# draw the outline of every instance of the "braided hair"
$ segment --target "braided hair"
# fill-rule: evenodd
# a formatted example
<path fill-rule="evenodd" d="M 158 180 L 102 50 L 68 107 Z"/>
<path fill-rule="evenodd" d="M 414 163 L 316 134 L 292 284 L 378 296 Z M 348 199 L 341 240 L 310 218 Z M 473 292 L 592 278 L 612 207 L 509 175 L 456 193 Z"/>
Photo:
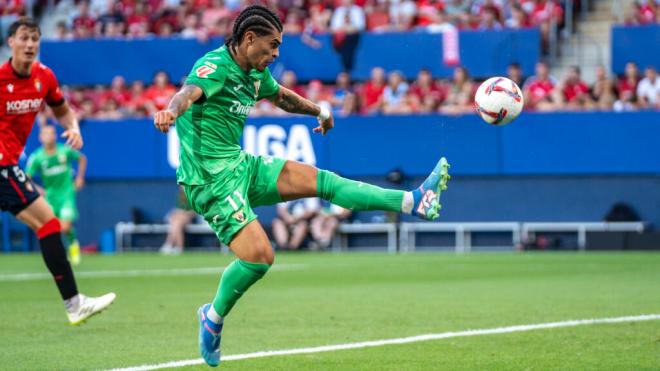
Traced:
<path fill-rule="evenodd" d="M 281 21 L 275 13 L 263 5 L 253 5 L 244 9 L 235 20 L 232 31 L 232 35 L 228 38 L 225 45 L 234 47 L 238 45 L 242 40 L 246 32 L 252 31 L 259 36 L 269 35 L 275 31 L 282 32 L 283 28 Z"/>

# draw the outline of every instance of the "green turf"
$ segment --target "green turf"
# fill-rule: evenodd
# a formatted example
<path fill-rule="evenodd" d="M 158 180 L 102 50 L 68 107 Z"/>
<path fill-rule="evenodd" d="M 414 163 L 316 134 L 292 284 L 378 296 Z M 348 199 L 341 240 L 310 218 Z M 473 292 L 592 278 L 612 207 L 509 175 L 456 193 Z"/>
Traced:
<path fill-rule="evenodd" d="M 278 256 L 277 263 L 285 268 L 272 271 L 243 297 L 227 320 L 223 340 L 223 354 L 238 354 L 257 351 L 306 347 L 434 333 L 569 320 L 660 313 L 660 254 L 646 253 L 534 254 L 499 254 L 464 255 L 432 254 L 389 255 L 379 254 L 299 254 Z M 0 256 L 0 369 L 102 369 L 198 358 L 195 311 L 200 304 L 210 301 L 216 289 L 219 274 L 97 278 L 79 278 L 81 291 L 94 295 L 113 290 L 119 295 L 111 309 L 78 329 L 68 325 L 54 286 L 50 280 L 8 282 L 1 279 L 7 274 L 46 272 L 39 255 Z M 220 367 L 229 370 L 395 370 L 476 369 L 544 370 L 548 369 L 597 370 L 627 370 L 660 369 L 660 320 L 645 322 L 595 325 L 505 334 L 456 338 L 373 348 L 226 362 Z M 129 254 L 115 257 L 85 256 L 79 271 L 97 271 L 225 266 L 230 260 L 229 255 L 199 253 L 172 258 L 148 254 Z"/>

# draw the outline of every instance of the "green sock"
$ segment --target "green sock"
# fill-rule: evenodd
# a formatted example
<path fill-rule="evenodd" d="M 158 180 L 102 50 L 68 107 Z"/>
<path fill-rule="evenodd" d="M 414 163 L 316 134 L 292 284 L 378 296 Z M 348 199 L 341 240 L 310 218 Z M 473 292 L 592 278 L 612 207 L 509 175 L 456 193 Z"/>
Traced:
<path fill-rule="evenodd" d="M 71 227 L 70 231 L 66 234 L 67 242 L 66 246 L 68 246 L 72 244 L 77 240 L 75 228 Z"/>
<path fill-rule="evenodd" d="M 386 189 L 372 185 L 343 178 L 332 172 L 325 170 L 319 170 L 317 177 L 317 193 L 319 197 L 332 203 L 347 209 L 361 211 L 378 210 L 400 212 L 405 191 Z"/>
<path fill-rule="evenodd" d="M 267 264 L 247 262 L 236 258 L 223 272 L 217 292 L 213 302 L 213 307 L 218 314 L 223 317 L 229 313 L 236 302 L 243 294 L 247 289 L 264 276 L 271 266 Z"/>

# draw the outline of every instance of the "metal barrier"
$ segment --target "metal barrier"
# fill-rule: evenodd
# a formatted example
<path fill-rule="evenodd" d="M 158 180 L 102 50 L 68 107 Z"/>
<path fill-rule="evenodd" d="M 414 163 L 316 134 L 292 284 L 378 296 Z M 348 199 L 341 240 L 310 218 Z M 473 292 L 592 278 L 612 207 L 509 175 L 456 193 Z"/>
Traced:
<path fill-rule="evenodd" d="M 123 222 L 118 222 L 115 227 L 115 248 L 117 252 L 123 252 L 126 247 L 131 248 L 131 239 L 133 234 L 166 234 L 169 230 L 169 224 L 138 224 Z M 205 223 L 200 224 L 190 224 L 185 226 L 184 229 L 185 233 L 194 234 L 206 234 L 215 235 L 215 232 Z M 221 244 L 221 249 L 224 253 L 229 251 L 227 246 Z M 128 246 L 126 246 L 126 242 L 128 242 Z"/>
<path fill-rule="evenodd" d="M 366 224 L 357 223 L 355 224 L 341 224 L 337 231 L 337 235 L 333 241 L 333 250 L 337 251 L 340 250 L 346 250 L 348 247 L 348 234 L 362 234 L 387 233 L 387 251 L 390 253 L 397 253 L 397 225 L 394 223 L 364 223 Z"/>
<path fill-rule="evenodd" d="M 520 243 L 520 223 L 512 222 L 480 222 L 448 223 L 441 222 L 439 223 L 400 223 L 400 252 L 407 252 L 414 251 L 416 247 L 415 238 L 415 233 L 420 232 L 451 232 L 455 233 L 455 241 L 454 248 L 457 253 L 461 253 L 470 252 L 472 247 L 472 232 L 510 232 L 512 235 L 512 244 L 506 246 L 512 248 Z"/>
<path fill-rule="evenodd" d="M 641 222 L 554 222 L 532 222 L 530 223 L 522 223 L 521 228 L 521 232 L 523 240 L 529 240 L 536 232 L 575 232 L 578 236 L 578 249 L 583 252 L 586 248 L 586 232 L 635 232 L 640 233 L 644 231 L 645 227 L 645 223 Z"/>

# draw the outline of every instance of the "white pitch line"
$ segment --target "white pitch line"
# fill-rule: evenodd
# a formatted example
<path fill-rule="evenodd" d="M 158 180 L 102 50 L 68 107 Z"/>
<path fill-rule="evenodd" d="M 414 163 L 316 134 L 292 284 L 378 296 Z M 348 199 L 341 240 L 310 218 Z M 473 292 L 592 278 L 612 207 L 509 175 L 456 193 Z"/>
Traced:
<path fill-rule="evenodd" d="M 554 328 L 570 327 L 587 325 L 660 320 L 660 314 L 643 315 L 594 319 L 572 320 L 566 321 L 512 326 L 487 329 L 480 329 L 419 335 L 409 337 L 330 345 L 305 348 L 298 348 L 281 350 L 265 351 L 251 353 L 232 355 L 222 357 L 222 362 L 258 358 L 291 355 L 316 353 L 391 345 L 402 344 L 459 337 L 512 333 Z M 182 367 L 201 364 L 205 362 L 200 358 L 149 365 L 143 365 L 124 368 L 117 368 L 108 371 L 142 371 Z"/>
<path fill-rule="evenodd" d="M 196 268 L 183 268 L 161 269 L 111 270 L 113 271 L 83 271 L 75 272 L 75 277 L 86 278 L 143 277 L 152 276 L 175 276 L 198 275 L 217 274 L 223 271 L 226 267 L 200 267 Z M 52 276 L 48 273 L 19 273 L 15 274 L 0 274 L 0 282 L 15 281 L 26 281 L 51 280 Z M 279 270 L 293 270 L 302 268 L 304 264 L 282 264 L 275 265 L 270 269 Z"/>

